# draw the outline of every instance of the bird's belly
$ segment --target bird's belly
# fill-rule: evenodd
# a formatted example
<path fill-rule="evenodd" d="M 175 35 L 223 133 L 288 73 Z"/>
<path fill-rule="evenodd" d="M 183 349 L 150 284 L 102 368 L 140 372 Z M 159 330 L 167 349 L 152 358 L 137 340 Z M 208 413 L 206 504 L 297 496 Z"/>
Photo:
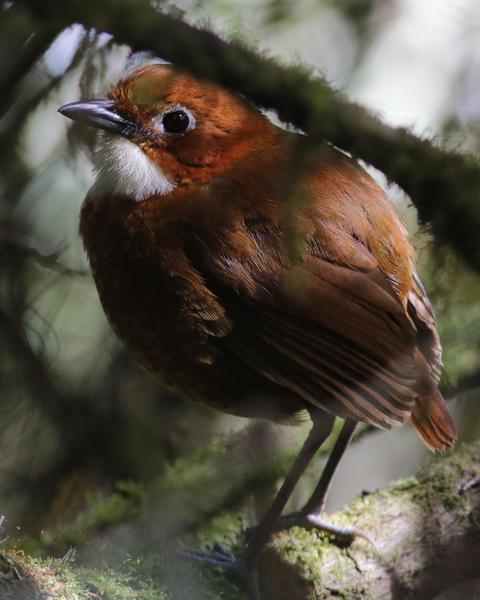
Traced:
<path fill-rule="evenodd" d="M 211 336 L 199 320 L 191 301 L 192 293 L 198 297 L 199 289 L 188 289 L 196 283 L 191 271 L 180 270 L 178 265 L 188 261 L 175 239 L 169 226 L 160 231 L 159 216 L 155 219 L 155 235 L 145 226 L 143 217 L 136 215 L 141 209 L 140 204 L 116 197 L 87 200 L 82 209 L 80 230 L 103 308 L 115 332 L 127 349 L 143 367 L 182 396 L 210 405 L 225 412 L 241 416 L 268 418 L 280 420 L 287 419 L 304 407 L 304 402 L 293 393 L 267 380 L 231 353 L 221 334 Z"/>
<path fill-rule="evenodd" d="M 239 360 L 226 349 L 221 340 L 211 339 L 193 326 L 187 317 L 174 283 L 158 273 L 153 277 L 138 277 L 138 270 L 128 272 L 123 264 L 120 270 L 97 262 L 92 269 L 101 301 L 108 319 L 115 333 L 139 364 L 170 388 L 182 396 L 211 406 L 224 412 L 239 416 L 287 420 L 303 408 L 303 402 L 289 391 L 268 381 Z"/>
<path fill-rule="evenodd" d="M 171 283 L 166 282 L 158 273 L 140 277 L 138 270 L 132 271 L 123 263 L 120 269 L 99 265 L 98 261 L 92 268 L 95 281 L 102 305 L 114 332 L 128 350 L 142 366 L 153 373 L 171 387 L 176 387 L 174 379 L 182 379 L 183 372 L 193 364 L 201 360 L 202 350 L 205 354 L 205 339 L 189 325 L 183 314 L 179 300 Z"/>

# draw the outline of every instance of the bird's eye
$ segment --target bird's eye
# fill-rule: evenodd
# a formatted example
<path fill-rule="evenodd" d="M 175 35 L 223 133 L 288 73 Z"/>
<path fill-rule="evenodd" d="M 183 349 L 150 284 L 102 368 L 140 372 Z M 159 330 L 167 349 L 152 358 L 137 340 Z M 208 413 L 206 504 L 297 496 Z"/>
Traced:
<path fill-rule="evenodd" d="M 177 134 L 182 134 L 193 125 L 193 116 L 184 109 L 179 108 L 170 111 L 164 114 L 161 121 L 163 129 L 166 133 Z"/>

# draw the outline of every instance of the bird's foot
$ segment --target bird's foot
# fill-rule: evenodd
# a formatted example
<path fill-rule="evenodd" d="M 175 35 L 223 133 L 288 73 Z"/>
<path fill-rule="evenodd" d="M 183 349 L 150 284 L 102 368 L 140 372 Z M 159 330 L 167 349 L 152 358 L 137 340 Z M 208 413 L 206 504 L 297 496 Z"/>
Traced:
<path fill-rule="evenodd" d="M 185 558 L 208 568 L 219 569 L 224 572 L 227 577 L 231 578 L 246 591 L 250 600 L 261 600 L 261 596 L 258 579 L 256 564 L 257 553 L 247 553 L 237 556 L 222 544 L 215 543 L 213 547 L 205 550 L 201 549 L 193 548 L 182 550 L 181 555 Z"/>
<path fill-rule="evenodd" d="M 331 523 L 325 520 L 317 513 L 304 514 L 299 512 L 280 517 L 277 522 L 273 531 L 283 531 L 295 526 L 301 527 L 308 530 L 322 532 L 336 545 L 341 548 L 347 548 L 357 539 L 363 539 L 373 546 L 378 553 L 378 548 L 374 540 L 362 531 L 355 528 L 345 527 Z M 247 539 L 254 539 L 256 527 L 251 527 L 246 533 Z"/>
<path fill-rule="evenodd" d="M 234 574 L 240 570 L 240 560 L 226 547 L 222 544 L 216 542 L 212 547 L 207 549 L 191 548 L 185 549 L 180 552 L 183 557 L 203 565 L 211 567 L 216 567 Z"/>
<path fill-rule="evenodd" d="M 342 548 L 348 548 L 357 539 L 362 539 L 368 542 L 378 553 L 378 548 L 374 540 L 362 531 L 352 527 L 345 527 L 325 521 L 317 512 L 305 515 L 299 515 L 296 524 L 309 530 L 313 530 L 322 532 L 328 536 L 336 545 Z"/>
<path fill-rule="evenodd" d="M 228 576 L 235 580 L 246 589 L 251 600 L 260 600 L 261 596 L 258 578 L 257 563 L 258 558 L 263 548 L 255 543 L 255 537 L 256 527 L 252 527 L 245 532 L 245 536 L 248 543 L 247 549 L 240 557 L 221 544 L 217 543 L 210 548 L 205 550 L 196 548 L 187 549 L 182 551 L 182 556 L 206 567 L 220 569 Z M 294 526 L 298 526 L 311 530 L 323 532 L 334 544 L 341 548 L 347 548 L 358 538 L 366 540 L 378 551 L 376 544 L 371 538 L 361 531 L 354 528 L 347 528 L 327 522 L 317 514 L 308 514 L 297 513 L 280 517 L 273 531 L 287 530 Z"/>

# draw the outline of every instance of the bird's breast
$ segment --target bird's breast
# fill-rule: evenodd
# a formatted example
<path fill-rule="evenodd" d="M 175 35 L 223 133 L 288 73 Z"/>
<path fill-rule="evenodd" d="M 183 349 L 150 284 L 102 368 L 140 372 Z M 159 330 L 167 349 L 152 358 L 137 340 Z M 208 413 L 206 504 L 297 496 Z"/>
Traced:
<path fill-rule="evenodd" d="M 196 331 L 182 307 L 181 279 L 174 274 L 178 272 L 177 264 L 182 256 L 171 247 L 163 246 L 158 242 L 163 238 L 160 231 L 151 232 L 140 217 L 138 203 L 122 197 L 112 196 L 94 200 L 89 199 L 82 208 L 80 230 L 100 299 L 105 312 L 116 334 L 143 366 L 165 379 L 173 364 L 178 372 L 182 363 L 200 360 L 205 352 L 205 337 L 201 331 Z"/>

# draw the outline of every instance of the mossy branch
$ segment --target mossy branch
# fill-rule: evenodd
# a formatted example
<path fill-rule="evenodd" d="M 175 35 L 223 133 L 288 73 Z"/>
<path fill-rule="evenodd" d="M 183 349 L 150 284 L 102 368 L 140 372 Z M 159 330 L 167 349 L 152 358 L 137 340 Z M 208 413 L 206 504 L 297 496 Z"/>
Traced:
<path fill-rule="evenodd" d="M 324 600 L 332 598 L 417 599 L 432 598 L 462 582 L 478 577 L 480 556 L 480 442 L 461 448 L 451 456 L 438 456 L 427 463 L 416 476 L 396 484 L 392 488 L 359 497 L 349 508 L 328 517 L 331 522 L 360 529 L 375 541 L 378 551 L 363 540 L 356 541 L 348 550 L 342 550 L 317 534 L 297 528 L 277 534 L 264 552 L 259 571 L 259 578 L 264 600 L 284 597 L 293 600 Z"/>
<path fill-rule="evenodd" d="M 313 77 L 307 69 L 299 66 L 285 66 L 266 56 L 254 51 L 237 41 L 228 43 L 210 31 L 193 27 L 177 16 L 160 12 L 145 0 L 105 0 L 100 3 L 95 0 L 50 0 L 44 3 L 33 0 L 17 0 L 17 4 L 27 7 L 39 22 L 39 27 L 80 23 L 112 34 L 117 42 L 127 44 L 136 50 L 149 50 L 198 76 L 209 78 L 246 96 L 258 105 L 277 111 L 281 119 L 307 132 L 313 143 L 326 139 L 378 168 L 405 190 L 417 207 L 420 220 L 423 224 L 429 223 L 437 240 L 453 246 L 469 265 L 480 271 L 480 244 L 478 233 L 480 226 L 480 164 L 476 157 L 445 150 L 424 139 L 417 137 L 406 129 L 388 127 L 366 110 L 348 101 L 322 78 Z"/>
<path fill-rule="evenodd" d="M 254 489 L 260 493 L 273 488 L 274 484 L 285 475 L 299 450 L 307 423 L 300 431 L 290 427 L 270 427 L 268 423 L 258 422 L 231 436 L 228 442 L 216 442 L 190 457 L 178 459 L 145 489 L 129 483 L 118 483 L 115 491 L 106 497 L 93 496 L 88 499 L 88 510 L 79 514 L 76 519 L 52 531 L 47 529 L 38 539 L 23 538 L 19 546 L 27 552 L 64 553 L 71 547 L 81 548 L 100 537 L 106 544 L 118 527 L 129 531 L 129 551 L 134 552 L 145 545 L 145 540 L 150 539 L 159 550 L 163 540 L 170 547 L 172 538 L 187 534 L 210 543 L 222 540 L 230 540 L 238 534 L 241 525 L 237 513 Z M 327 455 L 336 439 L 333 434 L 319 452 L 315 469 L 320 470 L 319 460 Z M 151 540 L 152 523 L 156 523 L 155 541 Z M 362 427 L 357 434 L 357 440 L 366 430 Z M 226 516 L 231 527 L 225 527 Z"/>
<path fill-rule="evenodd" d="M 297 528 L 276 534 L 264 551 L 258 565 L 258 579 L 263 600 L 286 598 L 290 600 L 325 600 L 337 598 L 400 599 L 420 600 L 433 597 L 477 577 L 480 558 L 480 442 L 462 447 L 452 456 L 438 456 L 430 460 L 414 477 L 398 482 L 390 488 L 361 496 L 346 510 L 329 516 L 331 522 L 360 529 L 375 540 L 378 551 L 363 540 L 356 541 L 348 550 L 342 550 L 317 533 Z M 177 580 L 166 577 L 166 570 L 155 567 L 163 560 L 153 546 L 150 555 L 130 563 L 125 561 L 111 568 L 83 568 L 68 560 L 36 560 L 13 550 L 0 552 L 0 598 L 57 598 L 67 600 L 96 597 L 143 600 L 177 598 Z M 183 577 L 195 582 L 200 574 L 197 566 L 186 563 L 182 568 Z M 208 598 L 223 597 L 215 588 L 225 586 L 225 581 L 219 576 L 216 584 L 211 579 Z M 453 592 L 455 598 L 474 596 L 467 592 L 463 595 Z"/>
<path fill-rule="evenodd" d="M 167 600 L 164 586 L 139 570 L 142 565 L 136 564 L 136 571 L 126 565 L 121 569 L 115 570 L 106 568 L 94 569 L 79 568 L 68 558 L 60 560 L 50 559 L 44 560 L 32 559 L 21 552 L 9 551 L 0 551 L 0 597 L 4 600 L 90 600 L 94 599 L 125 600 Z"/>

